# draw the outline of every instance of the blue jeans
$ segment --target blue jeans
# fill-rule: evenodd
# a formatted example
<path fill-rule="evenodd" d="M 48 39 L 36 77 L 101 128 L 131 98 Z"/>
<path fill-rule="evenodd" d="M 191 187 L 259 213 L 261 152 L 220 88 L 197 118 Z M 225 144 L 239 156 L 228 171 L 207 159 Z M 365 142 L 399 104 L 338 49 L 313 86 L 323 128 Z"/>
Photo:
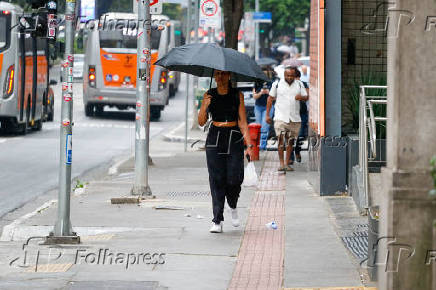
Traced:
<path fill-rule="evenodd" d="M 266 150 L 267 145 L 267 141 L 269 130 L 270 125 L 266 122 L 266 106 L 257 106 L 256 104 L 254 111 L 255 115 L 256 123 L 261 124 L 261 135 L 260 146 L 260 150 Z"/>

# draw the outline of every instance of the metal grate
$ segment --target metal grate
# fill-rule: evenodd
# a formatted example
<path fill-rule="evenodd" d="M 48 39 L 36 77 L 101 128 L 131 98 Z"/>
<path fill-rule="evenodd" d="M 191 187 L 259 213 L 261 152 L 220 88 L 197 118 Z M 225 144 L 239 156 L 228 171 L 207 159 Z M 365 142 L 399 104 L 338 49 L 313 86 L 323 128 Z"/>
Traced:
<path fill-rule="evenodd" d="M 368 251 L 368 239 L 367 224 L 366 227 L 366 231 L 361 231 L 353 232 L 353 236 L 341 237 L 342 241 L 345 245 L 355 257 L 361 260 L 363 260 L 367 259 Z"/>
<path fill-rule="evenodd" d="M 186 191 L 184 192 L 168 192 L 167 195 L 169 197 L 174 197 L 172 198 L 179 197 L 208 197 L 210 196 L 210 192 L 208 191 Z"/>

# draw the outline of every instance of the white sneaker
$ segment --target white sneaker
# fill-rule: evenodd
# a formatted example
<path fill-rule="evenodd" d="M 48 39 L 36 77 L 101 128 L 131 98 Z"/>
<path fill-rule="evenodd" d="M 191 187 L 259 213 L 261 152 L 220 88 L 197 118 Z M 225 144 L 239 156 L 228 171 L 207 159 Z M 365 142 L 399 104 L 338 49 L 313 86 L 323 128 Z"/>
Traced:
<path fill-rule="evenodd" d="M 210 227 L 210 232 L 213 233 L 222 233 L 222 222 L 219 224 L 213 223 L 211 229 Z"/>
<path fill-rule="evenodd" d="M 240 225 L 240 221 L 238 217 L 238 213 L 237 208 L 233 209 L 230 209 L 232 218 L 232 225 L 235 227 L 239 227 Z"/>

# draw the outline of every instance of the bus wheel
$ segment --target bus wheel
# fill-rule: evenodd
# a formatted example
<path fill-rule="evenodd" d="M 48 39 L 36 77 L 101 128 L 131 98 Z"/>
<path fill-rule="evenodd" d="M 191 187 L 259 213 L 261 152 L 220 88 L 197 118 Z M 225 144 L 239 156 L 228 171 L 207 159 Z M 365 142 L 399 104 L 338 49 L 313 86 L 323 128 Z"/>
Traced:
<path fill-rule="evenodd" d="M 17 126 L 17 130 L 18 134 L 22 135 L 26 135 L 27 134 L 28 124 L 28 119 L 26 115 L 25 122 L 21 124 L 18 124 Z"/>
<path fill-rule="evenodd" d="M 85 115 L 88 117 L 92 117 L 94 114 L 94 105 L 90 104 L 86 104 L 85 107 Z"/>
<path fill-rule="evenodd" d="M 32 127 L 32 130 L 37 131 L 38 131 L 42 130 L 43 124 L 43 120 L 41 119 L 34 121 L 34 127 Z"/>
<path fill-rule="evenodd" d="M 97 115 L 101 115 L 104 111 L 104 106 L 102 105 L 97 105 L 96 108 L 95 114 Z"/>
<path fill-rule="evenodd" d="M 174 85 L 170 85 L 169 88 L 169 95 L 170 97 L 174 97 L 176 93 L 176 89 L 175 89 Z"/>
<path fill-rule="evenodd" d="M 160 119 L 161 115 L 161 110 L 159 109 L 155 109 L 151 108 L 150 111 L 150 119 L 154 121 L 158 121 Z"/>
<path fill-rule="evenodd" d="M 51 105 L 51 109 L 49 111 L 47 115 L 47 121 L 51 121 L 50 122 L 54 120 L 54 110 L 53 105 Z"/>

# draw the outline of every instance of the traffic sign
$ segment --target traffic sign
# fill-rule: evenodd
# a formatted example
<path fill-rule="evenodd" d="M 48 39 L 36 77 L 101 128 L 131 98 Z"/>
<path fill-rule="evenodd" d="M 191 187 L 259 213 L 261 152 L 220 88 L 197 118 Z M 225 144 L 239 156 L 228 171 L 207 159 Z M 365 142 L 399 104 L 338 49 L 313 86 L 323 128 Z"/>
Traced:
<path fill-rule="evenodd" d="M 199 25 L 203 27 L 208 27 L 221 29 L 221 15 L 220 0 L 201 0 L 200 2 Z"/>
<path fill-rule="evenodd" d="M 272 13 L 270 12 L 253 12 L 253 19 L 255 22 L 262 23 L 271 23 L 272 21 Z"/>

